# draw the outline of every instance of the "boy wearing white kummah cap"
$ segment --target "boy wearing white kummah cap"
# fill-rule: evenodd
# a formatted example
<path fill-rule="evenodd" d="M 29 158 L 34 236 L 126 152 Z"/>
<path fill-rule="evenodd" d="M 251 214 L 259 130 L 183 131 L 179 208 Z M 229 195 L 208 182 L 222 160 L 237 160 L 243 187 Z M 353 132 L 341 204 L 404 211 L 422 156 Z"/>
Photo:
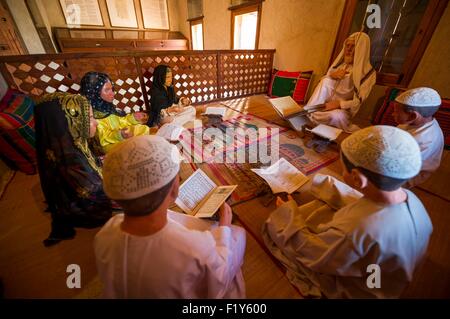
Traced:
<path fill-rule="evenodd" d="M 168 210 L 178 196 L 179 182 L 178 172 L 180 167 L 178 149 L 159 136 L 138 136 L 125 141 L 110 151 L 105 159 L 103 169 L 104 187 L 105 193 L 123 207 L 124 213 L 112 217 L 96 236 L 94 244 L 98 271 L 104 286 L 104 297 L 109 298 L 245 298 L 245 289 L 241 269 L 245 248 L 245 232 L 242 228 L 231 225 L 232 214 L 230 206 L 224 204 L 220 209 L 220 219 L 218 225 L 190 216 L 173 212 Z"/>
<path fill-rule="evenodd" d="M 412 187 L 425 181 L 435 171 L 439 168 L 443 152 L 444 144 L 444 138 L 443 133 L 437 121 L 433 116 L 438 110 L 441 104 L 441 99 L 438 93 L 433 89 L 425 87 L 414 88 L 399 95 L 395 100 L 393 116 L 398 124 L 398 127 L 410 133 L 417 141 L 421 150 L 422 162 L 421 172 L 414 178 L 408 182 L 408 186 Z"/>
<path fill-rule="evenodd" d="M 425 254 L 432 231 L 431 221 L 422 203 L 411 191 L 401 188 L 402 184 L 417 174 L 421 166 L 420 150 L 413 137 L 404 131 L 390 126 L 373 126 L 354 133 L 343 141 L 341 148 L 341 160 L 343 165 L 345 185 L 332 177 L 318 174 L 314 177 L 311 192 L 317 199 L 300 207 L 292 200 L 281 204 L 270 216 L 263 226 L 263 236 L 266 244 L 271 251 L 288 269 L 288 276 L 304 295 L 333 298 L 388 298 L 399 297 L 406 286 L 411 280 L 416 267 Z"/>

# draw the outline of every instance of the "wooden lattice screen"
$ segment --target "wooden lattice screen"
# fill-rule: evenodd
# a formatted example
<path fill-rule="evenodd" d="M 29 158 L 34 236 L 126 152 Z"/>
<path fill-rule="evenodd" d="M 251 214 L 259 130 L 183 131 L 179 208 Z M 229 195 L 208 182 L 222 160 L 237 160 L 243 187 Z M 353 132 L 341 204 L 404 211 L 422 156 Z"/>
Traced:
<path fill-rule="evenodd" d="M 211 50 L 206 51 L 162 51 L 99 53 L 73 53 L 45 55 L 28 55 L 0 57 L 0 70 L 9 87 L 17 89 L 35 98 L 43 94 L 58 91 L 76 93 L 80 90 L 79 84 L 82 77 L 88 71 L 106 72 L 114 80 L 116 93 L 114 104 L 127 112 L 147 109 L 149 105 L 149 93 L 152 81 L 152 74 L 155 67 L 160 64 L 167 64 L 172 68 L 175 90 L 178 96 L 188 96 L 194 104 L 255 94 L 266 93 L 270 82 L 275 50 Z"/>

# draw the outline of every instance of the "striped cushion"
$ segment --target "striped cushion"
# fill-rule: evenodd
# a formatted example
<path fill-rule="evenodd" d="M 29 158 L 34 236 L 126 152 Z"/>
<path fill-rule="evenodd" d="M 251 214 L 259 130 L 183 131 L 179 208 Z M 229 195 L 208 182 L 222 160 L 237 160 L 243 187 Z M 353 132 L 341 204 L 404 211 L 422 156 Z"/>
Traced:
<path fill-rule="evenodd" d="M 372 124 L 377 125 L 389 125 L 396 126 L 397 124 L 394 119 L 393 114 L 393 103 L 392 103 L 399 94 L 405 91 L 397 88 L 388 88 L 386 91 L 385 97 L 382 104 L 376 111 Z M 443 132 L 445 141 L 445 147 L 450 150 L 450 99 L 442 99 L 442 103 L 441 106 L 434 116 L 438 122 Z"/>
<path fill-rule="evenodd" d="M 274 70 L 269 90 L 269 96 L 274 97 L 291 96 L 296 102 L 300 104 L 304 104 L 306 96 L 309 86 L 313 71 L 299 72 L 294 72 L 282 71 Z"/>
<path fill-rule="evenodd" d="M 20 117 L 23 121 L 28 122 L 32 121 L 34 117 L 34 101 L 23 93 L 15 90 L 9 89 L 5 95 L 2 99 L 0 103 L 0 111 L 3 112 L 14 114 Z"/>
<path fill-rule="evenodd" d="M 0 139 L 1 159 L 11 167 L 22 171 L 28 174 L 36 174 L 36 168 L 35 143 L 34 120 L 34 103 L 31 98 L 21 93 L 12 91 L 7 93 L 0 103 L 0 107 L 3 111 L 0 112 Z"/>

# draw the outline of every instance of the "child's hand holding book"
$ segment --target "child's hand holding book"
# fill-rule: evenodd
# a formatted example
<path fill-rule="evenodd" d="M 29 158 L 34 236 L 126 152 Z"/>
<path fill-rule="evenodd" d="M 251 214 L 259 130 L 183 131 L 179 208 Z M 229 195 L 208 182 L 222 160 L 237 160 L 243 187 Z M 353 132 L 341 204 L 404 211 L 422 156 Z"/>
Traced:
<path fill-rule="evenodd" d="M 233 217 L 231 208 L 227 203 L 223 203 L 220 207 L 219 212 L 219 225 L 222 226 L 227 226 L 231 225 L 232 221 L 232 217 Z"/>

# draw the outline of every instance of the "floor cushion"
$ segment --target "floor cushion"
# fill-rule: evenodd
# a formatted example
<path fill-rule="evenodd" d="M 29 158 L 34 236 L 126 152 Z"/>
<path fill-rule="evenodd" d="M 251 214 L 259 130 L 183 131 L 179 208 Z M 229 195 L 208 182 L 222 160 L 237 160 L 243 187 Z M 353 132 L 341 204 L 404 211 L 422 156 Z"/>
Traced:
<path fill-rule="evenodd" d="M 269 91 L 269 96 L 274 97 L 291 96 L 297 103 L 301 104 L 305 103 L 306 94 L 307 94 L 313 72 L 309 71 L 301 72 L 302 71 L 293 72 L 274 70 L 270 84 Z"/>
<path fill-rule="evenodd" d="M 28 174 L 36 174 L 36 169 L 35 141 L 34 122 L 34 103 L 32 99 L 25 94 L 13 90 L 9 90 L 0 102 L 0 139 L 1 159 L 10 167 Z"/>

